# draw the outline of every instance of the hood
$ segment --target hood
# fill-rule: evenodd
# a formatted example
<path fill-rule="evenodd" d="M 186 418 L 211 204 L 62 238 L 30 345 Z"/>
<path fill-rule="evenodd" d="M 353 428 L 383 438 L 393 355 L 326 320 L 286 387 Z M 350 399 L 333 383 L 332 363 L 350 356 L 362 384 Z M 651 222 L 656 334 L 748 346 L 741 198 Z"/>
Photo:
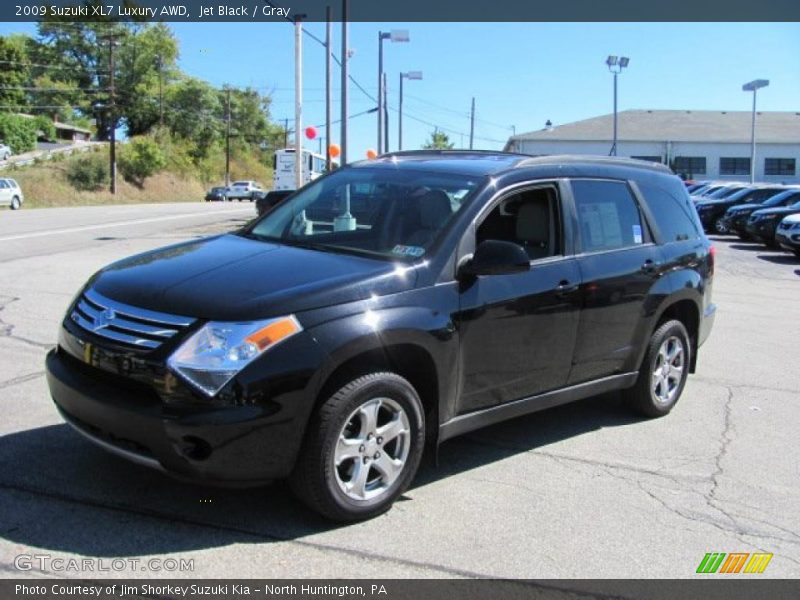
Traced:
<path fill-rule="evenodd" d="M 417 278 L 416 269 L 390 262 L 263 242 L 230 234 L 171 246 L 131 257 L 110 265 L 95 275 L 89 284 L 101 294 L 117 301 L 147 309 L 184 316 L 216 320 L 252 320 L 288 314 L 365 299 L 372 294 L 385 295 L 413 288 Z"/>
<path fill-rule="evenodd" d="M 771 208 L 758 210 L 752 213 L 751 217 L 755 216 L 770 215 L 775 214 L 782 215 L 788 215 L 798 213 L 800 213 L 800 208 L 796 207 L 795 208 L 789 207 L 777 207 Z"/>
<path fill-rule="evenodd" d="M 745 204 L 737 205 L 728 209 L 733 214 L 756 210 L 763 205 L 752 203 L 747 203 Z"/>

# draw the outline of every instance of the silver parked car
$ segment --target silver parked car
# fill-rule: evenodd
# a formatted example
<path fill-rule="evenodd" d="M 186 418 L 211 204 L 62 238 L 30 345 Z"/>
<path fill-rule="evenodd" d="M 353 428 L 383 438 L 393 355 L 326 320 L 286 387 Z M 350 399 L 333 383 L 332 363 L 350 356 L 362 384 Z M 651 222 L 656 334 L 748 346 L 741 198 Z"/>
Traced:
<path fill-rule="evenodd" d="M 13 153 L 10 147 L 6 144 L 0 143 L 0 161 L 6 161 Z"/>
<path fill-rule="evenodd" d="M 24 201 L 24 196 L 19 185 L 14 179 L 6 178 L 0 178 L 0 206 L 8 206 L 13 210 L 19 209 L 22 205 Z"/>

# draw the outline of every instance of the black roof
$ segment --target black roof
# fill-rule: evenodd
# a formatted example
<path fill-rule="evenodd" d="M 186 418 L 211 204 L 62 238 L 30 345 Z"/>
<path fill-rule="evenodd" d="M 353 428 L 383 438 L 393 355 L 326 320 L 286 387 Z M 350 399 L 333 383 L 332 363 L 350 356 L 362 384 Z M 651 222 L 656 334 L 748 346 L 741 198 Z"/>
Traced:
<path fill-rule="evenodd" d="M 392 152 L 384 154 L 373 160 L 357 162 L 350 165 L 356 167 L 386 166 L 468 174 L 477 176 L 495 174 L 519 168 L 567 165 L 572 166 L 589 166 L 634 168 L 669 174 L 673 173 L 666 165 L 634 159 L 586 155 L 553 155 L 533 157 L 529 155 L 497 151 L 463 150 L 417 150 L 413 151 Z"/>

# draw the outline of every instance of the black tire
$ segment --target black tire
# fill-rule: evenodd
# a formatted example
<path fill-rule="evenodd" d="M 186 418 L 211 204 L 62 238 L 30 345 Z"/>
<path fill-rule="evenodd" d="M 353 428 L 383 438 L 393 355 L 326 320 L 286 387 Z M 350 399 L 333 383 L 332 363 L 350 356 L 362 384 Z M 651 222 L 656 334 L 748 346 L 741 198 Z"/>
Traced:
<path fill-rule="evenodd" d="M 799 258 L 800 258 L 800 249 L 796 249 L 792 250 L 795 255 Z"/>
<path fill-rule="evenodd" d="M 359 377 L 343 387 L 325 401 L 310 419 L 303 445 L 289 483 L 296 496 L 311 509 L 332 520 L 348 522 L 372 518 L 388 510 L 392 504 L 407 488 L 416 474 L 424 448 L 425 429 L 423 408 L 417 392 L 407 380 L 394 373 L 377 372 Z M 388 400 L 401 408 L 408 419 L 409 431 L 403 442 L 408 444 L 407 455 L 401 469 L 391 484 L 372 498 L 357 500 L 347 495 L 340 485 L 341 469 L 360 467 L 362 458 L 355 458 L 351 464 L 345 461 L 336 467 L 334 456 L 338 441 L 358 409 L 380 399 Z M 378 476 L 377 483 L 381 484 L 383 477 L 371 463 L 367 468 L 367 475 L 374 472 Z M 391 441 L 381 448 L 389 455 Z M 399 449 L 400 439 L 398 435 L 395 449 Z M 364 464 L 373 459 L 363 458 Z M 358 451 L 364 453 L 363 444 Z"/>
<path fill-rule="evenodd" d="M 641 365 L 636 383 L 633 387 L 623 391 L 623 397 L 633 409 L 647 417 L 660 417 L 668 414 L 679 400 L 688 377 L 688 372 L 691 361 L 691 346 L 686 328 L 679 320 L 669 320 L 660 325 L 652 335 L 644 358 Z M 668 381 L 661 380 L 658 384 L 654 384 L 653 378 L 657 369 L 662 368 L 663 355 L 659 353 L 666 342 L 675 340 L 681 344 L 681 377 L 675 386 L 671 387 Z"/>
<path fill-rule="evenodd" d="M 715 219 L 713 226 L 714 232 L 720 235 L 726 235 L 730 233 L 730 231 L 723 221 L 722 217 Z"/>
<path fill-rule="evenodd" d="M 11 202 L 10 206 L 11 210 L 17 210 L 21 207 L 21 203 L 19 198 L 18 196 L 14 196 L 11 201 Z"/>

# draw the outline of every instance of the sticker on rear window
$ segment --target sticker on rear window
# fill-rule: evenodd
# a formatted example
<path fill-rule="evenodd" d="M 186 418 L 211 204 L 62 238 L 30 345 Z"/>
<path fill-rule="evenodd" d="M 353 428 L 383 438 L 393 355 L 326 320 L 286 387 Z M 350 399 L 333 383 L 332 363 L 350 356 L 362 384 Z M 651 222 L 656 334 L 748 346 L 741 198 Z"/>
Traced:
<path fill-rule="evenodd" d="M 643 240 L 642 239 L 642 230 L 640 225 L 632 225 L 633 239 L 634 244 L 641 244 Z"/>
<path fill-rule="evenodd" d="M 425 253 L 425 249 L 421 247 L 415 246 L 410 246 L 397 244 L 392 250 L 392 253 L 395 254 L 405 256 L 420 257 Z"/>

